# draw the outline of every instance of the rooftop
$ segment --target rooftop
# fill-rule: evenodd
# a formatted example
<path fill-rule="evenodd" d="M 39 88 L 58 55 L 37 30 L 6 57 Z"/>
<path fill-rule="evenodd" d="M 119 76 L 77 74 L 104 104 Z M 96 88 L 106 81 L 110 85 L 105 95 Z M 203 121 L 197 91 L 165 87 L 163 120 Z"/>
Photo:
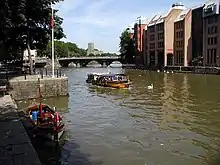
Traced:
<path fill-rule="evenodd" d="M 135 24 L 147 24 L 148 22 L 147 18 L 143 16 L 140 16 L 136 18 Z"/>
<path fill-rule="evenodd" d="M 147 24 L 145 27 L 145 30 L 147 30 L 148 26 Z"/>
<path fill-rule="evenodd" d="M 177 22 L 183 20 L 190 10 L 191 9 L 186 9 L 184 10 L 183 10 L 174 22 Z"/>
<path fill-rule="evenodd" d="M 159 20 L 162 15 L 158 14 L 159 15 L 155 15 L 150 22 L 149 21 L 148 27 L 154 25 L 155 25 L 155 23 Z"/>
<path fill-rule="evenodd" d="M 155 15 L 148 25 L 149 26 L 150 26 L 164 22 L 165 18 L 169 15 L 172 10 L 176 9 L 180 10 L 184 10 L 187 8 L 181 3 L 177 3 L 173 4 L 171 8 L 166 12 L 162 14 Z"/>
<path fill-rule="evenodd" d="M 205 2 L 204 5 L 204 9 L 209 8 L 218 3 L 219 0 L 209 0 Z"/>
<path fill-rule="evenodd" d="M 193 10 L 200 8 L 203 8 L 204 6 L 204 2 L 203 4 L 197 5 L 191 8 Z"/>

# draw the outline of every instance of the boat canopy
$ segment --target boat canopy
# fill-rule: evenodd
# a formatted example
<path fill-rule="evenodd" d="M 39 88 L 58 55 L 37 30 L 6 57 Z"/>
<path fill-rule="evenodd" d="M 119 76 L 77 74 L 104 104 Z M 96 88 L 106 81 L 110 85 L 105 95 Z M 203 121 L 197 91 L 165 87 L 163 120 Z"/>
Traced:
<path fill-rule="evenodd" d="M 100 75 L 109 74 L 109 72 L 102 73 L 98 73 L 94 72 L 95 73 L 89 73 L 88 76 L 91 75 Z"/>
<path fill-rule="evenodd" d="M 127 76 L 124 74 L 102 74 L 104 75 L 100 75 L 100 77 L 109 77 L 122 76 Z"/>

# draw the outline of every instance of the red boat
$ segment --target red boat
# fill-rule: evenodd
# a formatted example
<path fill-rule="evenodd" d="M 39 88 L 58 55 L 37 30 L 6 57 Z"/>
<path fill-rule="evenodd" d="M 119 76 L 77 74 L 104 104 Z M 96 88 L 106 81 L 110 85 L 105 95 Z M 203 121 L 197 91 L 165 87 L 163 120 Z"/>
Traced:
<path fill-rule="evenodd" d="M 39 101 L 41 103 L 37 104 L 32 104 L 28 109 L 28 116 L 31 122 L 34 127 L 34 134 L 37 136 L 48 138 L 57 142 L 60 139 L 64 132 L 65 128 L 65 124 L 63 118 L 57 111 L 46 104 L 42 104 L 42 97 L 40 87 L 40 78 L 38 78 L 38 83 Z"/>

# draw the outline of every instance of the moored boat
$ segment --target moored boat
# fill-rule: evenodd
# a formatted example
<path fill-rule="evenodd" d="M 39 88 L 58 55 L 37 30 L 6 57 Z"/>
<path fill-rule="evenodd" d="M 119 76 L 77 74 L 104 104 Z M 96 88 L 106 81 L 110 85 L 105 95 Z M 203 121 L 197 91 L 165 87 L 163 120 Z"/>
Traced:
<path fill-rule="evenodd" d="M 88 83 L 92 83 L 92 82 L 97 80 L 98 76 L 105 74 L 109 74 L 110 72 L 106 73 L 89 73 L 87 76 L 86 82 Z"/>
<path fill-rule="evenodd" d="M 93 81 L 92 84 L 95 85 L 106 87 L 119 88 L 129 88 L 131 84 L 130 80 L 129 80 L 128 76 L 127 76 L 124 74 L 106 74 L 102 75 L 99 75 L 97 78 L 97 80 Z"/>
<path fill-rule="evenodd" d="M 29 120 L 32 125 L 34 128 L 34 135 L 50 139 L 50 140 L 59 141 L 65 130 L 65 124 L 63 118 L 56 110 L 51 108 L 49 105 L 45 104 L 42 103 L 42 98 L 40 90 L 40 80 L 38 77 L 38 83 L 39 87 L 38 88 L 39 92 L 40 104 L 36 103 L 29 106 L 27 111 Z"/>

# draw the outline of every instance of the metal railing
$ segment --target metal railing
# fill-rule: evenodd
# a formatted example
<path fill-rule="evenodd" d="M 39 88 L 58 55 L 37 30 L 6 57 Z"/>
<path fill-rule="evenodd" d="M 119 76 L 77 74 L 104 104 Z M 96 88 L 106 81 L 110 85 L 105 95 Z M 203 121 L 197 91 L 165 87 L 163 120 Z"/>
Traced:
<path fill-rule="evenodd" d="M 43 79 L 45 77 L 52 77 L 52 73 L 51 69 L 49 70 L 46 68 L 42 68 L 40 69 L 36 69 L 35 71 L 35 75 L 40 75 L 41 79 Z M 54 76 L 57 78 L 62 77 L 65 75 L 61 73 L 63 72 L 62 71 L 60 67 L 59 69 L 55 69 L 54 72 Z M 25 76 L 25 80 L 27 75 L 23 75 Z"/>
<path fill-rule="evenodd" d="M 58 60 L 62 60 L 75 59 L 80 59 L 78 60 L 83 59 L 120 59 L 120 56 L 98 56 L 96 57 L 72 57 L 58 58 Z"/>
<path fill-rule="evenodd" d="M 8 81 L 13 78 L 20 77 L 19 79 L 24 79 L 22 78 L 23 76 L 25 81 L 26 80 L 33 76 L 41 75 L 40 76 L 41 79 L 46 78 L 52 77 L 52 72 L 47 70 L 47 68 L 43 68 L 45 69 L 39 69 L 34 71 L 34 74 L 30 75 L 29 73 L 25 71 L 23 72 L 15 73 L 13 74 L 7 71 L 1 74 L 0 75 L 0 81 L 1 79 L 5 80 L 4 79 Z M 54 73 L 55 78 L 59 78 L 65 76 L 62 72 L 62 70 L 60 69 L 55 69 L 55 75 Z"/>

